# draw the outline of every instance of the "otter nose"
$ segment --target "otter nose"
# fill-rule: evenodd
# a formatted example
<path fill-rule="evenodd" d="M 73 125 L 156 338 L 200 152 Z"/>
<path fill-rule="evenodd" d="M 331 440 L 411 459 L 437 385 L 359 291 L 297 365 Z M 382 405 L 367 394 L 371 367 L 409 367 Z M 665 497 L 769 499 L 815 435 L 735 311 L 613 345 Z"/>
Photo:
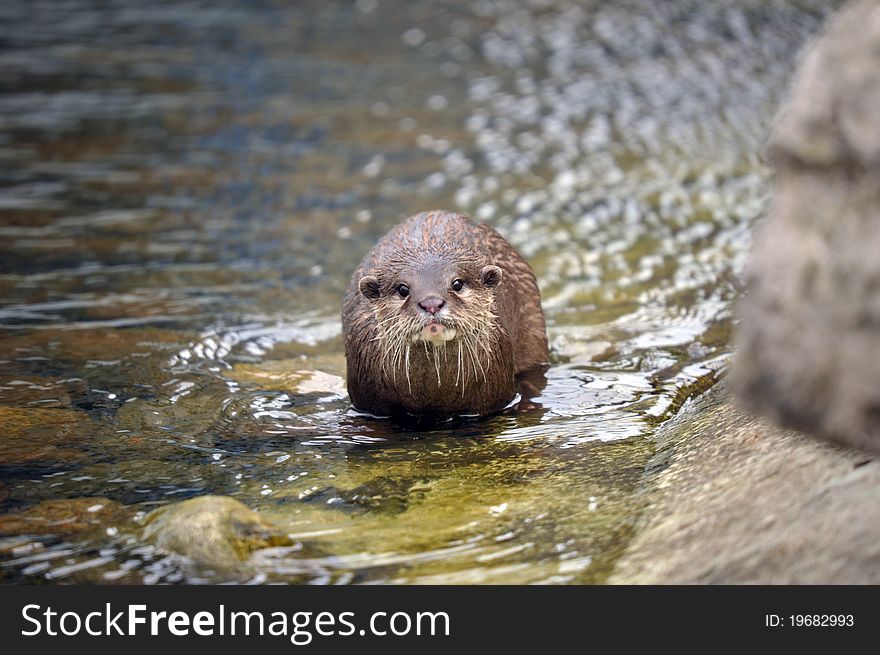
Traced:
<path fill-rule="evenodd" d="M 445 304 L 445 301 L 438 297 L 428 297 L 418 303 L 419 307 L 434 316 Z"/>

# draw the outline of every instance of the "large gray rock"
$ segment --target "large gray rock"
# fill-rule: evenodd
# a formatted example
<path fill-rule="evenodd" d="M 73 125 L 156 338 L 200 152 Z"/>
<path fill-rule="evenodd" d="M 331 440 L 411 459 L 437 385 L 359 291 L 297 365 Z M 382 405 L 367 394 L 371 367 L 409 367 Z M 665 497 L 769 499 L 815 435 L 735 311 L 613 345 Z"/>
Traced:
<path fill-rule="evenodd" d="M 880 451 L 880 1 L 868 0 L 853 3 L 836 15 L 804 60 L 796 76 L 789 101 L 779 115 L 767 152 L 779 176 L 769 217 L 757 230 L 749 277 L 750 294 L 741 302 L 738 353 L 734 368 L 734 385 L 747 406 L 776 420 L 780 424 L 854 446 Z"/>

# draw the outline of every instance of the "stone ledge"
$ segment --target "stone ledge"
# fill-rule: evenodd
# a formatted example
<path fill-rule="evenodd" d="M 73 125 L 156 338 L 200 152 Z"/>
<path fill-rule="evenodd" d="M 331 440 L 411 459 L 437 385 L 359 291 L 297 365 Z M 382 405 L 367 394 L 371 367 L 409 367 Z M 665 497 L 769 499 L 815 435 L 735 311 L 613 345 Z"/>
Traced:
<path fill-rule="evenodd" d="M 635 538 L 617 564 L 609 582 L 621 584 L 751 583 L 774 584 L 880 584 L 880 462 L 861 452 L 835 447 L 789 430 L 782 430 L 737 408 L 724 383 L 712 388 L 657 432 L 659 451 L 652 464 L 660 472 L 650 473 L 645 491 L 647 506 Z"/>

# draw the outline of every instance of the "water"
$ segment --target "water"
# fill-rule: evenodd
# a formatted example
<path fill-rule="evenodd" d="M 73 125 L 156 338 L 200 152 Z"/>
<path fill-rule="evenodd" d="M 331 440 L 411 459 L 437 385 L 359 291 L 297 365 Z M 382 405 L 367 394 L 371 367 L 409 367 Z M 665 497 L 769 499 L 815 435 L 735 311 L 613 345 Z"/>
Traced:
<path fill-rule="evenodd" d="M 0 417 L 6 433 L 0 456 L 0 579 L 7 582 L 200 582 L 222 575 L 182 564 L 139 540 L 138 519 L 157 506 L 208 493 L 233 495 L 293 535 L 298 546 L 262 552 L 243 580 L 300 582 L 566 583 L 603 581 L 634 530 L 654 428 L 724 372 L 734 300 L 753 222 L 767 205 L 769 177 L 760 156 L 767 130 L 802 45 L 834 6 L 827 2 L 569 2 L 564 0 L 437 2 L 162 3 L 5 1 L 0 7 L 4 31 L 0 59 Z M 553 361 L 538 409 L 422 431 L 360 416 L 347 405 L 338 311 L 350 273 L 372 244 L 402 217 L 436 206 L 459 210 L 493 224 L 530 259 L 542 288 Z"/>

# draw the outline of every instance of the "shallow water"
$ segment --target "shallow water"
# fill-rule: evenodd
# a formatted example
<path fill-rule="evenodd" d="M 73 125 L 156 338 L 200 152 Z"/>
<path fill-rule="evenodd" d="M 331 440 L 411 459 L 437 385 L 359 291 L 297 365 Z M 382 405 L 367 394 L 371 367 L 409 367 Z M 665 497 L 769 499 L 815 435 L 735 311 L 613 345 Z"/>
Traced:
<path fill-rule="evenodd" d="M 0 53 L 0 372 L 0 579 L 9 582 L 199 582 L 223 577 L 162 554 L 139 539 L 138 518 L 160 505 L 207 493 L 233 495 L 295 536 L 298 547 L 263 551 L 245 577 L 252 582 L 602 582 L 633 531 L 654 428 L 723 373 L 737 283 L 753 222 L 766 205 L 768 173 L 759 159 L 762 144 L 800 48 L 834 4 L 817 0 L 706 2 L 412 2 L 394 1 L 246 3 L 223 9 L 211 3 L 39 2 L 6 0 L 0 7 L 4 31 Z M 352 269 L 380 235 L 407 215 L 435 207 L 455 209 L 492 223 L 531 260 L 542 289 L 553 359 L 538 409 L 420 431 L 357 415 L 346 399 L 338 307 Z"/>

